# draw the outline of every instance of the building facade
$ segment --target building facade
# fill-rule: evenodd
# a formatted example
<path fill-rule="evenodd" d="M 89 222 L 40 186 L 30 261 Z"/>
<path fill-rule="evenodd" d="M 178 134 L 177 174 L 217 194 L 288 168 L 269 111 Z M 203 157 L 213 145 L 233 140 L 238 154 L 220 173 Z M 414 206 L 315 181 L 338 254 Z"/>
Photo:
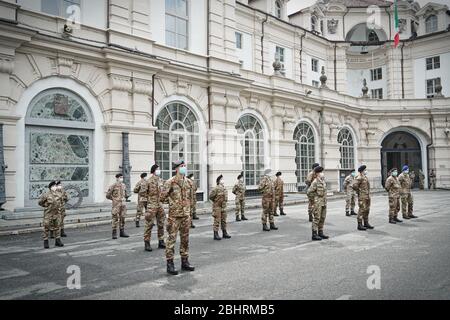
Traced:
<path fill-rule="evenodd" d="M 450 183 L 450 83 L 450 40 L 448 7 L 430 3 L 423 7 L 410 1 L 399 1 L 399 13 L 402 23 L 401 44 L 393 48 L 393 5 L 386 1 L 319 1 L 316 5 L 288 16 L 285 1 L 259 0 L 242 1 L 228 0 L 72 0 L 0 1 L 0 121 L 3 125 L 7 210 L 36 206 L 37 199 L 50 180 L 58 179 L 79 189 L 85 203 L 103 203 L 107 187 L 122 168 L 122 133 L 128 132 L 132 186 L 156 161 L 161 167 L 163 178 L 171 177 L 171 162 L 183 158 L 199 184 L 198 198 L 204 201 L 218 174 L 224 174 L 226 187 L 231 188 L 238 173 L 244 170 L 247 189 L 254 190 L 265 167 L 281 171 L 292 191 L 302 189 L 306 175 L 313 162 L 322 162 L 331 190 L 340 190 L 343 177 L 362 163 L 368 166 L 374 186 L 380 188 L 389 168 L 405 163 L 424 172 L 428 187 L 428 171 L 435 169 L 438 187 L 448 187 Z M 377 4 L 373 19 L 376 28 L 367 28 L 368 4 Z"/>

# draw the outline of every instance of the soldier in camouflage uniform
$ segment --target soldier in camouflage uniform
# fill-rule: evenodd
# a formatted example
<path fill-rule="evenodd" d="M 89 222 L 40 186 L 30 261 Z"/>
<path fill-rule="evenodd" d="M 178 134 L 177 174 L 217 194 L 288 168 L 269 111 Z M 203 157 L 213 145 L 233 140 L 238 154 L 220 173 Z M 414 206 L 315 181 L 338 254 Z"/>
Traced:
<path fill-rule="evenodd" d="M 214 240 L 222 240 L 218 232 L 220 226 L 223 234 L 223 238 L 227 239 L 232 237 L 227 233 L 227 218 L 226 207 L 228 199 L 228 192 L 224 186 L 223 177 L 221 174 L 216 180 L 216 187 L 213 188 L 208 198 L 213 202 L 212 210 L 213 208 L 213 219 L 214 217 L 213 228 Z"/>
<path fill-rule="evenodd" d="M 263 231 L 278 230 L 274 223 L 274 208 L 273 210 L 275 192 L 274 185 L 273 181 L 269 175 L 272 169 L 266 169 L 263 176 L 260 181 L 258 188 L 259 191 L 263 194 L 262 199 L 262 205 L 263 211 L 261 219 L 263 227 Z M 267 225 L 267 220 L 269 220 L 270 228 Z"/>
<path fill-rule="evenodd" d="M 370 195 L 370 185 L 369 181 L 367 177 L 367 166 L 363 165 L 358 168 L 359 173 L 356 177 L 352 187 L 355 190 L 358 197 L 358 204 L 359 208 L 357 218 L 358 225 L 357 229 L 363 231 L 367 229 L 373 229 L 374 227 L 369 224 L 369 215 L 371 202 Z"/>
<path fill-rule="evenodd" d="M 243 172 L 242 172 L 237 176 L 237 181 L 234 186 L 231 193 L 235 194 L 236 216 L 236 221 L 247 220 L 249 220 L 245 217 L 244 213 L 245 207 L 245 194 L 246 188 L 243 179 Z"/>
<path fill-rule="evenodd" d="M 277 209 L 277 207 L 279 207 L 280 213 L 280 215 L 286 215 L 284 211 L 284 183 L 282 179 L 281 178 L 282 173 L 281 172 L 277 172 L 276 174 L 276 178 L 274 182 L 275 194 L 275 196 L 274 215 L 276 215 Z"/>
<path fill-rule="evenodd" d="M 140 219 L 144 211 L 145 213 L 147 209 L 147 183 L 146 176 L 147 178 L 147 173 L 143 173 L 139 176 L 141 177 L 140 181 L 138 181 L 133 191 L 138 194 L 137 209 L 136 217 L 135 219 L 135 223 L 136 227 L 140 227 Z"/>
<path fill-rule="evenodd" d="M 432 169 L 429 175 L 430 182 L 429 185 L 430 183 L 430 188 L 432 189 L 436 189 L 436 175 L 433 169 Z"/>
<path fill-rule="evenodd" d="M 409 175 L 409 167 L 405 164 L 402 169 L 402 173 L 399 175 L 398 179 L 401 186 L 400 194 L 402 211 L 402 215 L 404 219 L 418 218 L 413 213 L 413 198 L 411 192 L 412 180 Z"/>
<path fill-rule="evenodd" d="M 130 237 L 124 232 L 126 210 L 126 206 L 124 200 L 129 196 L 127 193 L 125 184 L 123 182 L 123 175 L 119 173 L 115 176 L 117 182 L 110 186 L 107 192 L 106 197 L 108 200 L 112 200 L 112 239 L 117 239 L 117 227 L 119 224 L 120 233 L 120 237 Z"/>
<path fill-rule="evenodd" d="M 153 251 L 150 244 L 152 228 L 155 225 L 154 220 L 156 219 L 158 230 L 158 249 L 165 249 L 164 236 L 164 228 L 165 216 L 161 200 L 161 194 L 163 183 L 160 177 L 161 173 L 157 164 L 154 164 L 151 168 L 151 177 L 147 181 L 146 195 L 145 196 L 147 200 L 147 210 L 145 214 L 145 218 L 144 241 L 145 251 Z"/>
<path fill-rule="evenodd" d="M 305 183 L 308 189 L 315 177 L 315 174 L 314 169 L 320 165 L 317 163 L 315 163 L 312 165 L 312 169 L 307 176 Z M 314 204 L 314 200 L 312 197 L 308 197 L 308 211 L 309 221 L 311 222 L 313 221 L 313 217 L 312 215 Z"/>
<path fill-rule="evenodd" d="M 57 184 L 57 190 L 60 194 L 61 199 L 60 214 L 60 233 L 61 237 L 67 237 L 67 236 L 64 229 L 64 220 L 66 216 L 66 210 L 65 206 L 68 201 L 68 195 L 66 191 L 64 189 L 61 183 L 61 181 L 57 181 L 56 186 Z"/>
<path fill-rule="evenodd" d="M 190 227 L 193 228 L 195 228 L 195 224 L 194 226 L 193 221 L 194 217 L 196 217 L 196 205 L 197 201 L 196 197 L 197 185 L 194 179 L 194 174 L 190 173 L 192 174 L 189 174 L 188 179 L 190 183 L 191 187 L 191 191 L 190 195 L 191 201 L 191 208 L 190 215 L 191 223 Z"/>
<path fill-rule="evenodd" d="M 424 184 L 425 176 L 422 171 L 421 169 L 417 170 L 419 171 L 419 188 L 420 190 L 424 190 Z"/>
<path fill-rule="evenodd" d="M 343 183 L 343 188 L 346 194 L 346 216 L 357 215 L 354 210 L 355 206 L 355 192 L 352 187 L 356 174 L 356 170 L 353 170 L 345 179 Z"/>
<path fill-rule="evenodd" d="M 166 244 L 167 273 L 173 275 L 179 274 L 175 268 L 173 262 L 174 256 L 174 248 L 178 231 L 180 231 L 180 253 L 182 261 L 181 268 L 187 271 L 194 271 L 195 269 L 189 262 L 189 241 L 190 219 L 190 199 L 189 197 L 190 187 L 186 177 L 187 169 L 184 161 L 180 160 L 173 164 L 173 170 L 176 170 L 176 174 L 164 183 L 163 191 L 161 195 L 162 202 L 165 202 L 168 198 L 169 206 L 169 212 L 167 222 L 167 228 L 168 238 Z"/>
<path fill-rule="evenodd" d="M 323 167 L 317 166 L 314 170 L 315 174 L 315 178 L 308 189 L 308 196 L 314 199 L 313 215 L 312 230 L 312 240 L 316 241 L 330 238 L 323 233 L 324 224 L 326 216 L 327 204 L 327 194 L 326 183 L 324 178 Z"/>
<path fill-rule="evenodd" d="M 55 246 L 62 247 L 63 245 L 60 238 L 60 217 L 61 219 L 60 209 L 62 201 L 61 198 L 61 194 L 57 190 L 56 181 L 53 181 L 48 185 L 49 191 L 41 195 L 40 199 L 38 203 L 40 206 L 44 208 L 43 231 L 44 248 L 48 249 L 49 245 L 48 238 L 50 230 L 54 230 L 56 239 L 55 242 Z"/>
<path fill-rule="evenodd" d="M 389 223 L 394 224 L 398 222 L 402 222 L 402 220 L 398 219 L 398 213 L 400 209 L 400 189 L 401 187 L 397 177 L 398 173 L 397 167 L 390 170 L 390 175 L 387 179 L 385 183 L 385 188 L 388 192 L 389 202 Z"/>

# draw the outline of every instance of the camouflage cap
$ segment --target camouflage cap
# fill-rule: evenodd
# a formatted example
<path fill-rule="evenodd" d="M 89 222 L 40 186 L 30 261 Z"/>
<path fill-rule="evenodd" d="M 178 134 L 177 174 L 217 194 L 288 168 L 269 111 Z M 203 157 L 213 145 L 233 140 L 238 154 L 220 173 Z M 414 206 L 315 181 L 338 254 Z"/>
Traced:
<path fill-rule="evenodd" d="M 175 162 L 174 162 L 172 166 L 173 171 L 174 170 L 180 166 L 184 164 L 185 164 L 184 160 L 179 160 Z"/>
<path fill-rule="evenodd" d="M 216 180 L 216 182 L 218 185 L 220 181 L 223 177 L 223 175 L 219 175 Z"/>
<path fill-rule="evenodd" d="M 363 165 L 358 168 L 358 172 L 362 172 L 368 167 L 365 165 Z"/>
<path fill-rule="evenodd" d="M 319 166 L 318 166 L 314 168 L 314 172 L 317 173 L 319 173 L 323 171 L 325 169 L 323 167 Z"/>
<path fill-rule="evenodd" d="M 319 163 L 315 163 L 312 165 L 312 169 L 314 169 L 319 166 L 321 165 Z"/>
<path fill-rule="evenodd" d="M 276 176 L 281 176 L 282 174 L 279 170 L 276 174 Z"/>

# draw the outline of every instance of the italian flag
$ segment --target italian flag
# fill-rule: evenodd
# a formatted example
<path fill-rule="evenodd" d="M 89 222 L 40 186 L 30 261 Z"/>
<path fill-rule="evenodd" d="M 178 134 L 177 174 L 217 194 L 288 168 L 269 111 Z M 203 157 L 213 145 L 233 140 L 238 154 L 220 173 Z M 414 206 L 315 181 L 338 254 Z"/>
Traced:
<path fill-rule="evenodd" d="M 399 25 L 398 8 L 398 1 L 396 0 L 394 2 L 394 23 L 395 33 L 396 31 L 394 38 L 394 48 L 398 48 L 397 47 L 400 41 Z"/>

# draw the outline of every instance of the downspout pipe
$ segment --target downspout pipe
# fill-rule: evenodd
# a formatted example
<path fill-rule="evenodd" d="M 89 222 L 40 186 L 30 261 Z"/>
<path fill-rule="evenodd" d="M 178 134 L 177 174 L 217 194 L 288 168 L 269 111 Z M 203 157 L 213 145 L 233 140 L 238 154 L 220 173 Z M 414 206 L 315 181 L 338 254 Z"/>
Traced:
<path fill-rule="evenodd" d="M 405 97 L 404 82 L 404 48 L 405 44 L 403 41 L 401 48 L 401 77 L 402 95 L 402 99 L 406 98 Z"/>
<path fill-rule="evenodd" d="M 302 61 L 303 45 L 303 39 L 306 35 L 306 31 L 305 34 L 304 32 L 300 38 L 300 83 L 303 84 L 303 74 Z"/>
<path fill-rule="evenodd" d="M 348 13 L 350 10 L 351 9 L 347 7 L 347 9 L 343 16 L 343 24 L 342 22 L 343 28 L 343 37 L 344 41 L 346 39 L 345 26 L 345 17 Z"/>
<path fill-rule="evenodd" d="M 262 28 L 261 45 L 261 60 L 262 58 L 261 67 L 261 71 L 263 75 L 264 73 L 264 46 L 265 28 L 265 24 L 268 20 L 268 14 L 265 15 L 265 20 L 262 21 Z"/>
<path fill-rule="evenodd" d="M 337 91 L 337 43 L 335 43 L 334 46 L 334 90 Z"/>
<path fill-rule="evenodd" d="M 209 171 L 210 173 L 209 154 L 210 132 L 212 124 L 211 121 L 211 86 L 212 85 L 208 84 L 207 91 L 207 99 L 208 121 L 208 131 L 206 135 L 206 155 L 205 159 L 206 163 L 206 194 L 203 195 L 203 201 L 208 198 L 210 186 L 210 177 Z M 207 71 L 209 76 L 210 68 L 210 20 L 209 22 L 210 16 L 210 1 L 212 0 L 207 0 L 207 12 L 206 16 L 207 28 Z"/>
<path fill-rule="evenodd" d="M 433 131 L 433 120 L 432 115 L 430 110 L 429 124 L 430 130 L 430 136 L 431 140 L 429 144 L 427 144 L 426 148 L 427 164 L 427 168 L 428 172 L 426 174 L 428 184 L 427 184 L 429 187 L 429 173 L 431 165 L 430 158 L 430 152 L 429 150 L 431 146 L 432 146 L 434 142 Z"/>
<path fill-rule="evenodd" d="M 320 133 L 320 163 L 323 167 L 324 163 L 324 128 L 323 111 L 323 107 L 322 110 L 319 111 L 319 115 Z"/>

